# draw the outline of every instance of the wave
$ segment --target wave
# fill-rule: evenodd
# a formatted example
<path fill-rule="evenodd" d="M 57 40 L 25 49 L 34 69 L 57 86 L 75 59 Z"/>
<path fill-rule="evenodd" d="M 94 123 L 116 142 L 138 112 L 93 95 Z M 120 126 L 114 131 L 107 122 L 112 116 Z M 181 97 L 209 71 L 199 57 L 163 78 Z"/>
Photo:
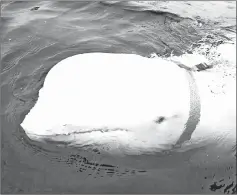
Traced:
<path fill-rule="evenodd" d="M 236 3 L 229 1 L 223 2 L 197 2 L 199 1 L 194 2 L 190 1 L 180 2 L 158 1 L 132 1 L 128 2 L 116 1 L 104 1 L 100 3 L 110 6 L 117 6 L 127 10 L 136 11 L 147 11 L 153 13 L 158 13 L 170 14 L 177 17 L 198 20 L 201 22 L 207 22 L 208 19 L 216 22 L 214 23 L 219 23 L 227 25 L 235 25 L 235 17 L 233 17 L 236 9 Z M 207 13 L 206 10 L 210 10 Z M 220 10 L 217 13 L 216 10 Z M 224 22 L 223 18 L 224 16 Z"/>

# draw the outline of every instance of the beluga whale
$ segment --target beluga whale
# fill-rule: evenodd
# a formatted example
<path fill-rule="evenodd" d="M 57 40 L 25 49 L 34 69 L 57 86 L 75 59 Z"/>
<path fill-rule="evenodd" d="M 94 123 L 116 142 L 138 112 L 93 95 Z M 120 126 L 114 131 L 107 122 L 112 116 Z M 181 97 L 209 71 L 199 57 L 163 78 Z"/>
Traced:
<path fill-rule="evenodd" d="M 235 83 L 228 83 L 225 92 L 216 94 L 210 87 L 218 76 L 215 72 L 208 70 L 200 71 L 173 60 L 162 58 L 149 58 L 134 54 L 96 53 L 86 53 L 69 57 L 59 62 L 48 72 L 43 85 L 39 92 L 39 98 L 35 105 L 26 116 L 21 125 L 30 138 L 44 142 L 45 140 L 64 141 L 75 147 L 91 147 L 112 154 L 130 154 L 134 155 L 176 150 L 181 151 L 202 145 L 214 144 L 222 150 L 224 142 L 226 147 L 234 147 L 236 140 L 236 88 Z"/>

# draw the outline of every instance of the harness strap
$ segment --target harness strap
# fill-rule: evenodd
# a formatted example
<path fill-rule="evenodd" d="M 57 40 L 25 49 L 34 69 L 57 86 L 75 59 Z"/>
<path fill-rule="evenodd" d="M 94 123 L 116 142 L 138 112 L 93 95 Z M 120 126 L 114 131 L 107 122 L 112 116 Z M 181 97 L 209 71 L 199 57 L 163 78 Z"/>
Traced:
<path fill-rule="evenodd" d="M 189 117 L 184 127 L 184 131 L 183 132 L 174 146 L 175 148 L 180 147 L 182 143 L 191 139 L 192 134 L 195 130 L 197 126 L 200 121 L 201 111 L 201 107 L 200 96 L 199 96 L 197 84 L 196 85 L 195 79 L 192 73 L 192 70 L 185 68 L 184 64 L 183 66 L 180 67 L 186 69 L 190 92 L 190 102 Z"/>

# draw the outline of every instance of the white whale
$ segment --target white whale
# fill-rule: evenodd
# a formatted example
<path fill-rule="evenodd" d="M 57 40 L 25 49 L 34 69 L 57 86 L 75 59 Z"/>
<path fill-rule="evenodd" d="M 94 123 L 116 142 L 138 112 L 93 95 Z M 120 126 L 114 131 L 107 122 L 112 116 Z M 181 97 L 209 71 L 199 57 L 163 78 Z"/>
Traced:
<path fill-rule="evenodd" d="M 225 92 L 217 94 L 210 88 L 218 78 L 218 74 L 212 71 L 192 72 L 178 66 L 174 62 L 160 58 L 147 58 L 132 54 L 87 53 L 74 56 L 64 59 L 52 68 L 46 77 L 43 87 L 40 91 L 38 101 L 25 118 L 21 125 L 30 138 L 40 140 L 47 138 L 67 141 L 80 146 L 88 145 L 95 146 L 112 153 L 118 152 L 136 154 L 172 149 L 185 133 L 190 134 L 190 138 L 182 141 L 181 146 L 183 150 L 210 143 L 214 143 L 220 148 L 235 146 L 236 138 L 236 87 L 235 82 L 226 83 Z"/>

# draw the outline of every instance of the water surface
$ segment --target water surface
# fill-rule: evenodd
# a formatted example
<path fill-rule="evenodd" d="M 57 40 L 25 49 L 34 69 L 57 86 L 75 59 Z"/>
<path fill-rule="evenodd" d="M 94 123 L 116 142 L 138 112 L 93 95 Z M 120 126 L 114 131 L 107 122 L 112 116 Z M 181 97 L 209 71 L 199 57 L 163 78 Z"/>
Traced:
<path fill-rule="evenodd" d="M 236 193 L 236 156 L 233 156 L 233 151 L 226 152 L 216 151 L 214 147 L 207 149 L 203 147 L 185 152 L 152 155 L 128 156 L 122 158 L 103 156 L 97 151 L 80 150 L 69 147 L 63 143 L 51 143 L 44 144 L 30 140 L 19 125 L 37 100 L 39 90 L 42 86 L 48 71 L 62 59 L 76 54 L 92 52 L 123 53 L 132 53 L 149 57 L 153 52 L 159 56 L 180 55 L 186 52 L 192 52 L 194 48 L 204 43 L 208 45 L 216 45 L 230 40 L 229 33 L 236 32 L 236 2 L 86 2 L 72 1 L 68 2 L 38 1 L 20 1 L 12 2 L 4 1 L 1 6 L 1 114 L 2 178 L 2 193 L 115 193 Z M 57 148 L 57 144 L 62 146 Z"/>

